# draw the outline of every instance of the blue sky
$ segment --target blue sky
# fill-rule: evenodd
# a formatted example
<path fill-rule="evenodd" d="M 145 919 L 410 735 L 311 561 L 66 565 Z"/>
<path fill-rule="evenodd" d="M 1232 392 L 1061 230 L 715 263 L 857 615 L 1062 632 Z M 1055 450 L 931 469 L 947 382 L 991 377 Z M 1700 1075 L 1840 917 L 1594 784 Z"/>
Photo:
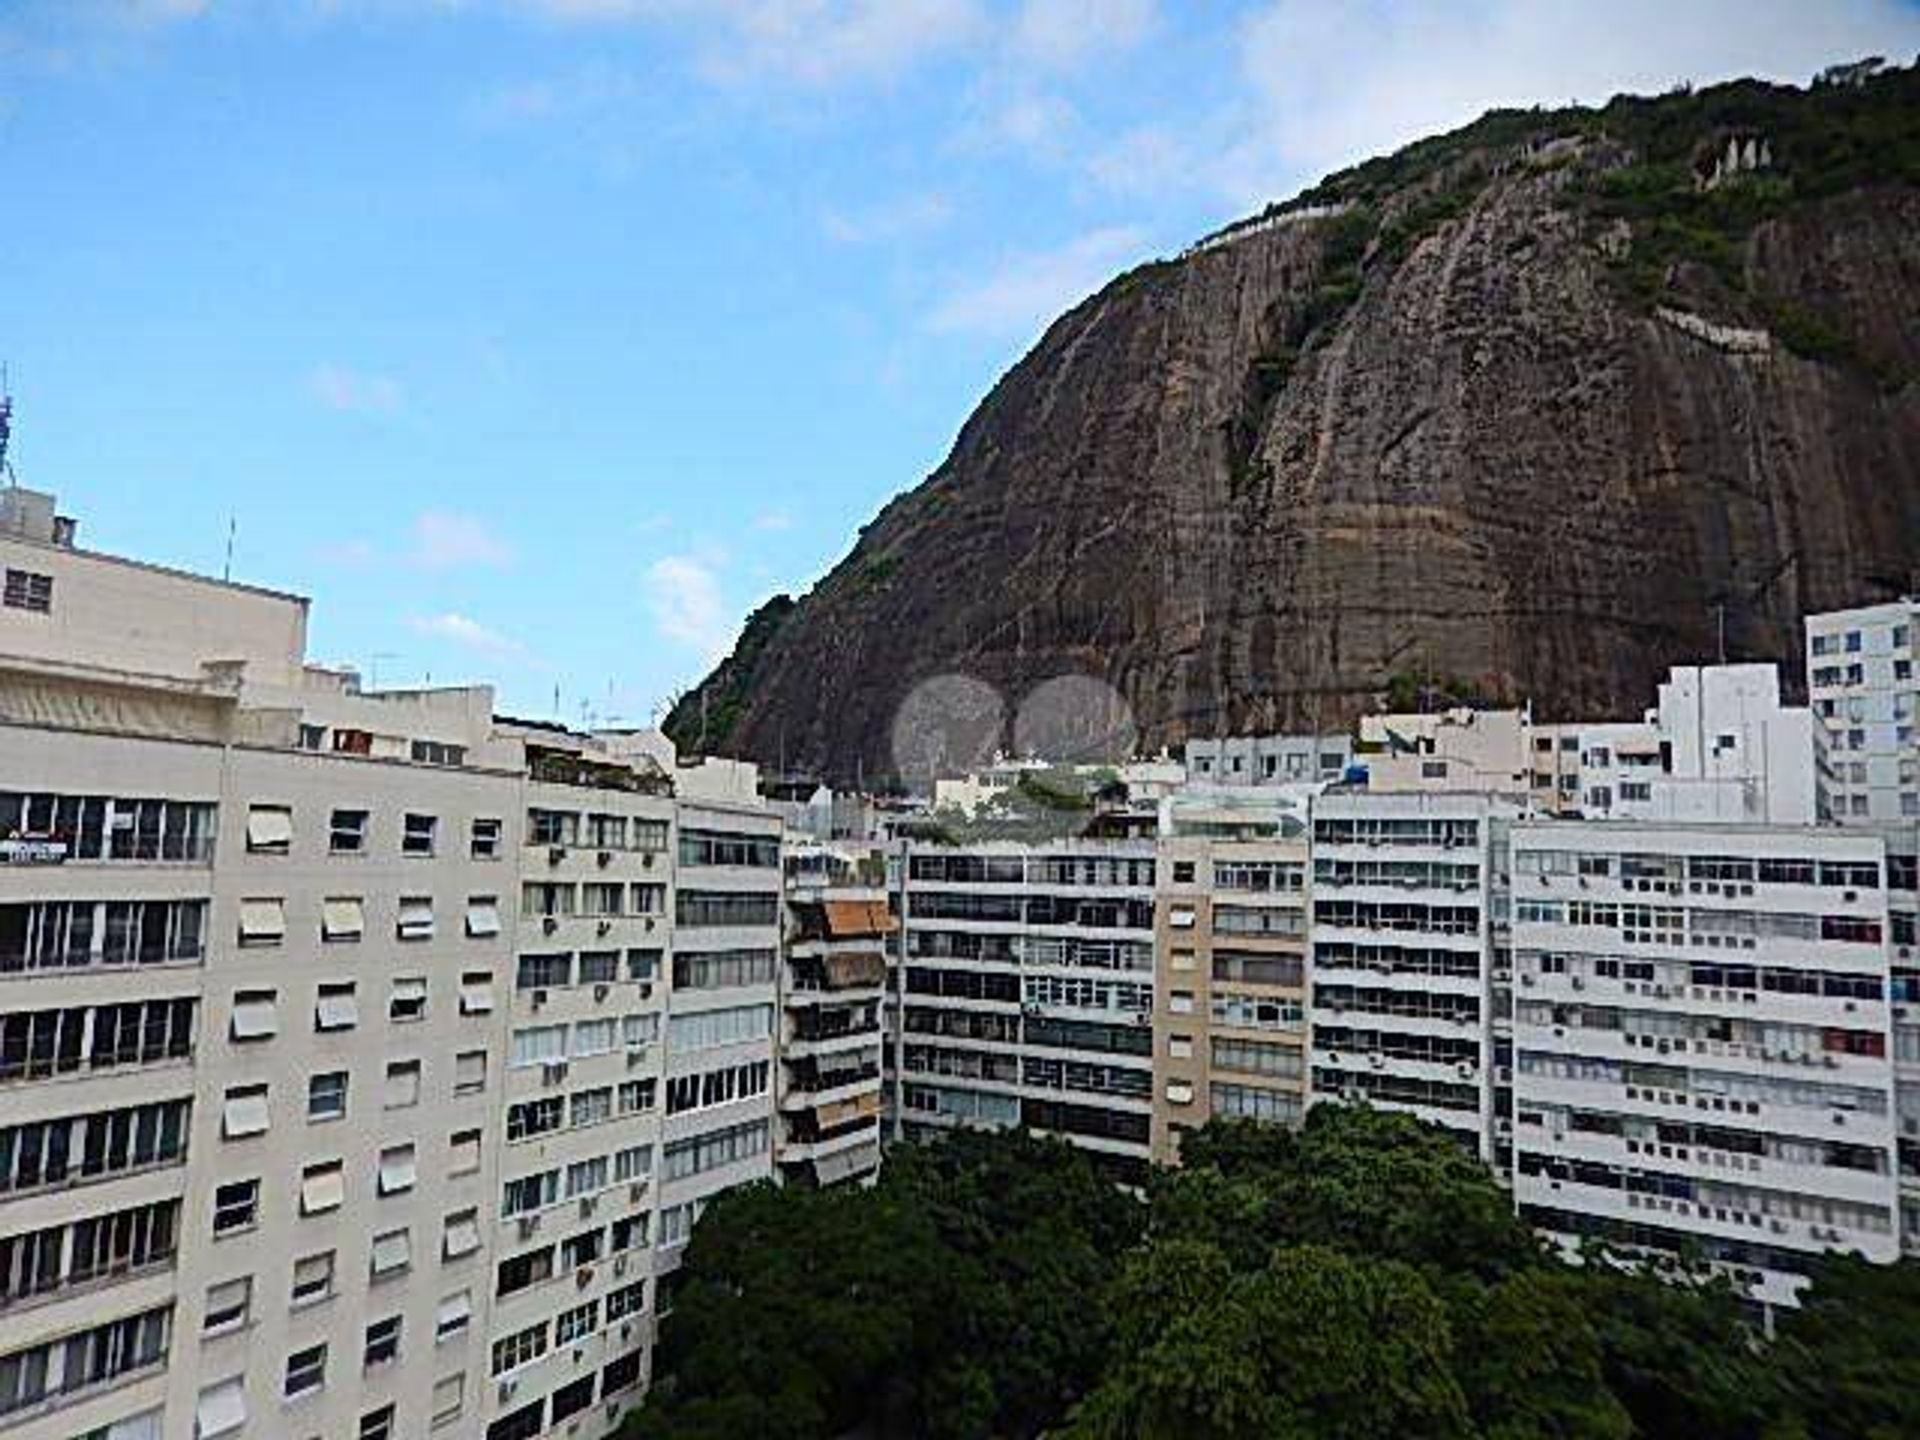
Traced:
<path fill-rule="evenodd" d="M 315 658 L 357 664 L 386 683 L 493 679 L 506 708 L 533 713 L 642 722 L 722 651 L 752 604 L 823 574 L 881 503 L 937 466 L 969 409 L 1057 312 L 1130 263 L 1166 252 L 1337 167 L 1502 104 L 1554 103 L 1750 72 L 1799 81 L 1830 60 L 1920 50 L 1920 8 L 1900 0 L 1353 0 L 391 0 L 0 0 L 0 358 L 12 363 L 19 479 L 60 494 L 89 545 L 217 573 L 235 520 L 235 577 L 313 595 Z"/>

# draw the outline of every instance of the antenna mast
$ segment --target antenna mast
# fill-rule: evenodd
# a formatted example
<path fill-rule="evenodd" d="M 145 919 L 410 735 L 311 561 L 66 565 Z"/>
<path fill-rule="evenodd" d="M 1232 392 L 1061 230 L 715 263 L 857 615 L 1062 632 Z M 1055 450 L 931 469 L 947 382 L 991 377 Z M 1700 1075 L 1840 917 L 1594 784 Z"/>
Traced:
<path fill-rule="evenodd" d="M 0 483 L 13 484 L 17 483 L 7 456 L 11 433 L 12 403 L 9 374 L 6 366 L 0 364 Z"/>

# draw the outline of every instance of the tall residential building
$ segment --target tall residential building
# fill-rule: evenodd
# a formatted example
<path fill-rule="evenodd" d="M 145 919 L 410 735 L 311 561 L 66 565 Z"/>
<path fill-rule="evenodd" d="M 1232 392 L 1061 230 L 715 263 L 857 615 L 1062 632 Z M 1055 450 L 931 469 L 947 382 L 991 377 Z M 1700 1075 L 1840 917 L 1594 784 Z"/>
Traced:
<path fill-rule="evenodd" d="M 1883 1262 L 1899 1256 L 1893 1069 L 1889 1057 L 1888 895 L 1882 842 L 1877 836 L 1791 828 L 1554 822 L 1513 827 L 1515 1107 L 1513 1185 L 1520 1210 L 1549 1233 L 1652 1250 L 1694 1249 L 1745 1284 L 1757 1303 L 1789 1304 L 1812 1258 L 1826 1250 L 1849 1250 Z"/>
<path fill-rule="evenodd" d="M 305 664 L 306 601 L 81 551 L 49 502 L 8 496 L 0 549 L 9 600 L 0 610 L 0 1094 L 0 1429 L 28 1440 L 444 1435 L 607 1434 L 647 1380 L 657 1283 L 694 1208 L 718 1188 L 771 1174 L 773 1004 L 779 945 L 779 823 L 725 767 L 678 767 L 643 740 L 496 722 L 487 689 L 361 693 L 353 676 Z"/>
<path fill-rule="evenodd" d="M 909 1138 L 954 1125 L 1014 1126 L 1058 1134 L 1100 1157 L 1116 1175 L 1141 1176 L 1152 1154 L 1155 859 L 1150 840 L 1069 839 L 1055 842 L 944 844 L 921 840 L 902 841 L 895 908 L 900 920 L 900 1028 L 889 1064 L 896 1132 Z"/>
<path fill-rule="evenodd" d="M 1908 598 L 1897 602 L 1807 616 L 1806 662 L 1810 703 L 1815 715 L 1822 816 L 1844 824 L 1908 821 L 1920 818 L 1920 741 L 1916 741 L 1916 709 L 1920 707 L 1920 680 L 1914 669 L 1920 654 L 1920 600 Z"/>
<path fill-rule="evenodd" d="M 1497 1158 L 1500 1053 L 1492 1025 L 1496 986 L 1506 967 L 1504 831 L 1515 812 L 1512 804 L 1483 794 L 1328 792 L 1314 802 L 1311 847 L 1311 1059 L 1313 1096 L 1367 1102 L 1443 1125 L 1490 1162 Z"/>
<path fill-rule="evenodd" d="M 572 1420 L 587 1434 L 603 1434 L 649 1378 L 653 1296 L 654 1164 L 662 1126 L 662 1022 L 668 985 L 675 806 L 670 775 L 651 757 L 616 754 L 606 742 L 542 727 L 514 726 L 526 758 L 508 1038 L 495 1122 L 501 1186 L 488 1211 L 500 1226 L 492 1253 L 486 1413 L 488 1440 L 537 1435 Z"/>
<path fill-rule="evenodd" d="M 790 847 L 786 858 L 788 927 L 783 981 L 779 1071 L 775 1081 L 781 1126 L 776 1148 L 781 1175 L 789 1183 L 819 1187 L 872 1179 L 880 1167 L 883 1029 L 882 1012 L 888 975 L 886 944 L 897 928 L 888 905 L 886 853 L 875 843 L 822 841 Z"/>
<path fill-rule="evenodd" d="M 1777 668 L 1771 664 L 1674 667 L 1658 689 L 1657 703 L 1640 722 L 1536 724 L 1528 727 L 1533 805 L 1540 811 L 1588 818 L 1727 823 L 1811 824 L 1816 816 L 1812 712 L 1782 705 Z"/>
<path fill-rule="evenodd" d="M 1883 827 L 1887 859 L 1892 1005 L 1903 1245 L 1908 1255 L 1920 1255 L 1920 933 L 1920 824 Z"/>
<path fill-rule="evenodd" d="M 1178 1161 L 1180 1136 L 1217 1116 L 1247 1118 L 1284 1125 L 1298 1124 L 1304 1112 L 1307 1088 L 1305 995 L 1307 845 L 1303 835 L 1288 839 L 1232 839 L 1169 835 L 1158 843 L 1154 1036 L 1156 1067 L 1153 1156 L 1163 1164 Z"/>

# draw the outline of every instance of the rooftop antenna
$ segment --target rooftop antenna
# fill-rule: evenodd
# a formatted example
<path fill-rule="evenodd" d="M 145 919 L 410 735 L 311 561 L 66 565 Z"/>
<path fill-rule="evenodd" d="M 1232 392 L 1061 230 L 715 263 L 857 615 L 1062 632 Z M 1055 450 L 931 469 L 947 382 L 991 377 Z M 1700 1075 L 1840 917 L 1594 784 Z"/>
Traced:
<path fill-rule="evenodd" d="M 222 578 L 224 582 L 230 582 L 235 541 L 237 529 L 237 516 L 230 513 Z"/>
<path fill-rule="evenodd" d="M 7 457 L 8 448 L 11 436 L 12 402 L 9 368 L 0 363 L 0 481 L 8 485 L 16 485 L 17 481 Z"/>

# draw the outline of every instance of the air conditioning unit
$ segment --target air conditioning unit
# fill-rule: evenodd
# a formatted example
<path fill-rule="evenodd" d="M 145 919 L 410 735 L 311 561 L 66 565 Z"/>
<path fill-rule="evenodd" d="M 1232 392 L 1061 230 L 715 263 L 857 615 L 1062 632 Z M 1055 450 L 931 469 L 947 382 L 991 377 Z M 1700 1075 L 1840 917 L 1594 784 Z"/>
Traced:
<path fill-rule="evenodd" d="M 501 1405 L 510 1402 L 517 1393 L 519 1382 L 515 1379 L 510 1378 L 499 1381 L 497 1389 L 497 1397 Z"/>
<path fill-rule="evenodd" d="M 569 1072 L 568 1061 L 549 1061 L 542 1065 L 542 1083 L 549 1086 L 561 1083 L 565 1080 Z"/>
<path fill-rule="evenodd" d="M 557 930 L 559 921 L 556 916 L 550 914 L 542 917 L 541 923 L 543 934 L 552 935 Z"/>
<path fill-rule="evenodd" d="M 582 1219 L 593 1216 L 597 1208 L 597 1197 L 589 1196 L 581 1199 L 579 1203 L 579 1213 Z"/>
<path fill-rule="evenodd" d="M 624 1342 L 631 1338 L 632 1327 L 630 1322 L 623 1322 L 620 1327 L 619 1333 L 620 1339 Z"/>
<path fill-rule="evenodd" d="M 655 917 L 650 916 L 645 919 L 645 927 L 646 931 L 651 932 L 656 929 L 657 921 Z"/>
<path fill-rule="evenodd" d="M 565 845 L 556 845 L 549 846 L 548 859 L 550 864 L 558 864 L 566 857 L 567 851 Z"/>
<path fill-rule="evenodd" d="M 616 1257 L 613 1261 L 613 1272 L 616 1277 L 622 1277 L 627 1273 L 628 1261 L 626 1256 L 622 1255 Z"/>
<path fill-rule="evenodd" d="M 653 994 L 653 982 L 635 982 L 635 990 L 637 998 L 643 1001 L 650 1000 Z"/>
<path fill-rule="evenodd" d="M 597 921 L 596 928 L 596 935 L 600 936 L 604 936 L 610 932 L 612 925 L 611 919 L 602 918 Z"/>
<path fill-rule="evenodd" d="M 650 1182 L 646 1179 L 638 1179 L 630 1183 L 629 1190 L 629 1198 L 632 1203 L 639 1203 L 645 1199 Z"/>
<path fill-rule="evenodd" d="M 643 868 L 652 869 L 656 860 L 653 852 L 649 851 L 642 854 L 641 863 Z"/>
<path fill-rule="evenodd" d="M 537 1009 L 543 1008 L 548 1000 L 548 992 L 543 988 L 538 988 L 531 991 L 530 1001 L 532 1008 Z"/>
<path fill-rule="evenodd" d="M 523 1240 L 529 1239 L 538 1232 L 540 1225 L 540 1217 L 536 1214 L 522 1215 L 518 1221 L 518 1236 Z"/>
<path fill-rule="evenodd" d="M 609 990 L 609 986 L 604 983 L 599 983 L 594 986 L 593 996 L 596 1002 L 604 1002 L 608 996 Z"/>
<path fill-rule="evenodd" d="M 606 868 L 611 864 L 613 857 L 613 853 L 609 850 L 603 850 L 598 851 L 597 860 L 597 864 L 602 868 Z"/>
<path fill-rule="evenodd" d="M 630 1047 L 626 1051 L 626 1063 L 629 1068 L 636 1068 L 645 1062 L 647 1055 L 647 1048 L 643 1045 Z"/>
<path fill-rule="evenodd" d="M 576 1287 L 583 1289 L 590 1285 L 594 1277 L 594 1272 L 590 1266 L 581 1266 L 576 1273 Z"/>

